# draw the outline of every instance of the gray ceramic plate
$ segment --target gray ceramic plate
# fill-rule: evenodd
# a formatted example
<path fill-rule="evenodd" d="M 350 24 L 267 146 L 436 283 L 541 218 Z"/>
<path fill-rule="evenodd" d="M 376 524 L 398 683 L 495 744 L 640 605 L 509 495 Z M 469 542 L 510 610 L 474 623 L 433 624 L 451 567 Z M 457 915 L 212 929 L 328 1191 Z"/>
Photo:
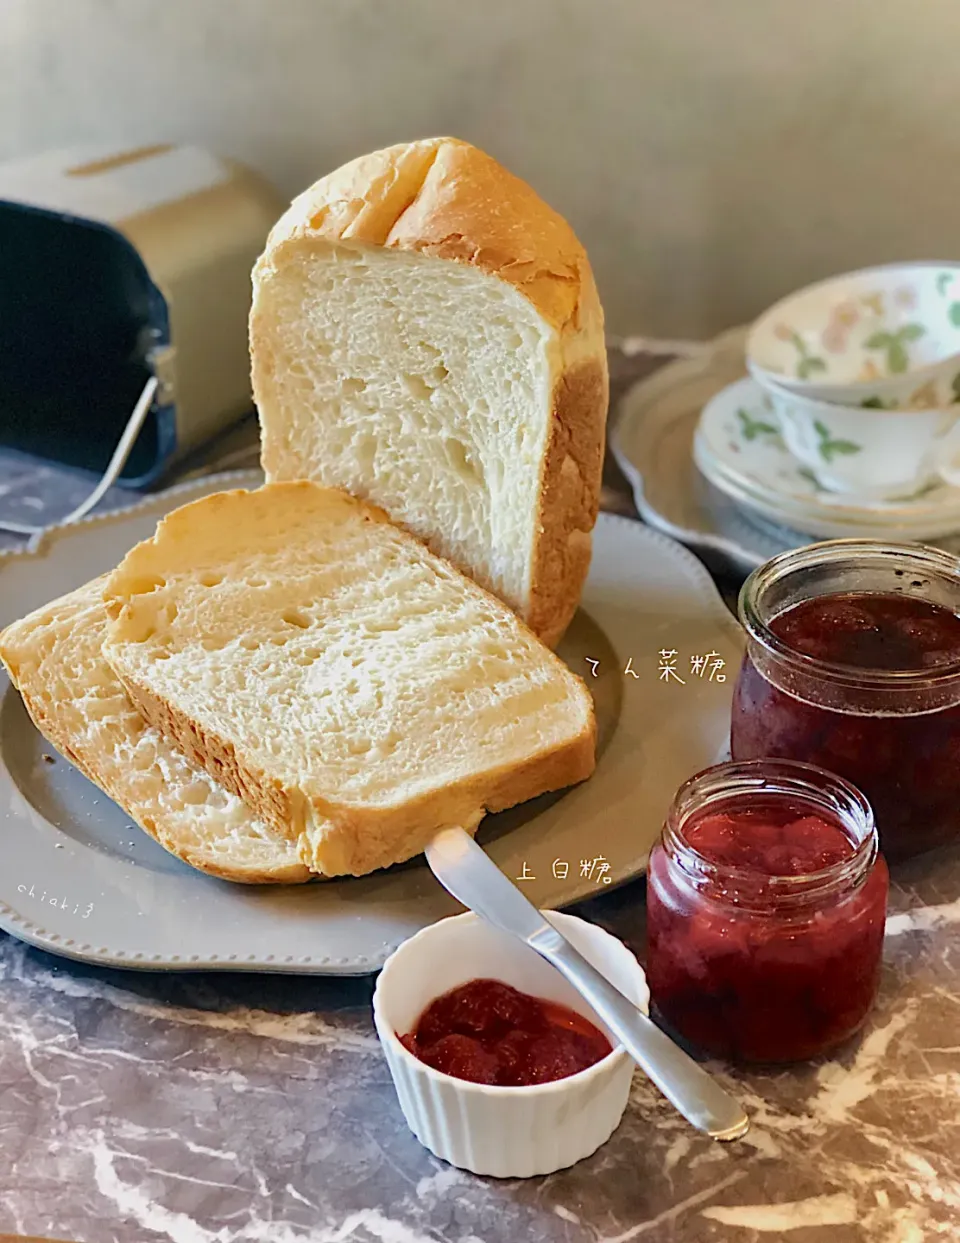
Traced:
<path fill-rule="evenodd" d="M 459 909 L 438 886 L 421 860 L 370 877 L 279 888 L 235 886 L 200 874 L 169 855 L 61 757 L 35 732 L 15 691 L 0 673 L 0 927 L 51 952 L 98 963 L 139 968 L 256 970 L 357 975 L 377 969 L 400 942 L 424 926 Z M 579 787 L 488 818 L 478 838 L 509 877 L 520 878 L 531 900 L 543 907 L 561 907 L 639 875 L 676 787 L 689 775 L 712 762 L 726 742 L 732 681 L 740 652 L 739 632 L 702 565 L 678 544 L 630 519 L 601 514 L 585 600 L 560 652 L 595 694 L 601 755 L 594 777 Z M 126 510 L 49 533 L 37 553 L 0 556 L 0 626 L 113 567 L 133 544 L 151 534 L 159 516 L 190 499 L 231 486 L 257 486 L 261 476 L 245 471 L 182 486 Z M 698 674 L 690 672 L 692 657 L 717 653 Z M 672 663 L 683 682 L 660 672 L 661 663 Z M 672 662 L 661 662 L 660 650 L 676 652 Z"/>

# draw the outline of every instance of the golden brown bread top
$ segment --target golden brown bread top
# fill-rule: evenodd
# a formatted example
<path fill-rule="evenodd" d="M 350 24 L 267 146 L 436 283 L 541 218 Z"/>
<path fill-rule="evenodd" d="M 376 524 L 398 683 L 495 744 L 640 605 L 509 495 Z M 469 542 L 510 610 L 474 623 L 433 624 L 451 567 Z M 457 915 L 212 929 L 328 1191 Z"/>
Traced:
<path fill-rule="evenodd" d="M 517 287 L 559 334 L 602 334 L 602 313 L 587 255 L 568 223 L 523 182 L 478 148 L 458 139 L 441 137 L 392 146 L 355 159 L 327 175 L 297 197 L 272 230 L 255 272 L 255 281 L 284 259 L 286 250 L 312 238 L 392 247 L 472 265 Z"/>

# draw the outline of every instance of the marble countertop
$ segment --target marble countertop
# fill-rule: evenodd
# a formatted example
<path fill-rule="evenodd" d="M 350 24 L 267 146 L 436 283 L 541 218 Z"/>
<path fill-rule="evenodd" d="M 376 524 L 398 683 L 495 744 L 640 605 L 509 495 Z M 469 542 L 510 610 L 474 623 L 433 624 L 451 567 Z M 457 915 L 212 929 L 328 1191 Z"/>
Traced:
<path fill-rule="evenodd" d="M 804 1243 L 916 1243 L 960 1236 L 960 847 L 902 864 L 894 873 L 881 994 L 868 1029 L 832 1060 L 774 1073 L 715 1070 L 745 1103 L 754 1123 L 746 1141 L 723 1147 L 700 1137 L 682 1121 L 637 1072 L 623 1125 L 594 1157 L 545 1179 L 502 1181 L 473 1177 L 433 1159 L 406 1130 L 369 1016 L 372 981 L 255 975 L 134 973 L 100 969 L 49 956 L 0 935 L 0 1233 L 47 1236 L 87 1243 L 592 1243 L 753 1243 L 784 1239 Z M 50 522 L 81 499 L 90 481 L 0 454 L 0 520 Z M 644 885 L 639 881 L 576 908 L 620 937 L 643 959 Z M 614 393 L 664 360 L 635 350 L 611 353 Z M 207 462 L 244 465 L 250 428 L 235 445 L 217 445 Z M 621 480 L 609 469 L 605 505 L 631 511 Z M 131 495 L 114 489 L 107 504 L 127 504 Z M 19 542 L 0 532 L 0 548 Z"/>

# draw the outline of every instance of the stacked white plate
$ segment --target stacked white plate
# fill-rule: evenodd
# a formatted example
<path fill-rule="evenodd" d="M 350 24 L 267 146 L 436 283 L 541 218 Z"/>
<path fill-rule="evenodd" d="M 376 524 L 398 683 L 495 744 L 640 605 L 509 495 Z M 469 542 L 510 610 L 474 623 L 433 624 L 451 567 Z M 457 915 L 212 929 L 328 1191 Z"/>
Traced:
<path fill-rule="evenodd" d="M 764 391 L 753 379 L 742 379 L 724 388 L 705 404 L 694 437 L 694 461 L 705 478 L 750 515 L 821 538 L 864 537 L 919 541 L 937 539 L 960 531 L 960 488 L 941 482 L 930 485 L 910 498 L 893 501 L 867 501 L 848 495 L 825 491 L 814 475 L 787 451 Z"/>

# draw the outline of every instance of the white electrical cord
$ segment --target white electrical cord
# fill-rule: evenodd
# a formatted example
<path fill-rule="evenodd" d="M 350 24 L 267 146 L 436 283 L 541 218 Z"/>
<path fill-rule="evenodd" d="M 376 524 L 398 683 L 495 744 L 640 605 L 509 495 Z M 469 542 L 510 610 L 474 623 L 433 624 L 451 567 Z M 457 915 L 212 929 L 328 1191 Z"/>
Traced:
<path fill-rule="evenodd" d="M 145 385 L 125 427 L 107 468 L 96 486 L 86 499 L 65 517 L 56 521 L 55 525 L 68 525 L 78 521 L 94 509 L 119 476 L 128 460 L 151 407 L 158 385 L 158 379 L 152 375 Z M 31 546 L 42 536 L 46 528 L 26 525 L 0 519 L 0 529 L 17 534 L 31 536 Z"/>

